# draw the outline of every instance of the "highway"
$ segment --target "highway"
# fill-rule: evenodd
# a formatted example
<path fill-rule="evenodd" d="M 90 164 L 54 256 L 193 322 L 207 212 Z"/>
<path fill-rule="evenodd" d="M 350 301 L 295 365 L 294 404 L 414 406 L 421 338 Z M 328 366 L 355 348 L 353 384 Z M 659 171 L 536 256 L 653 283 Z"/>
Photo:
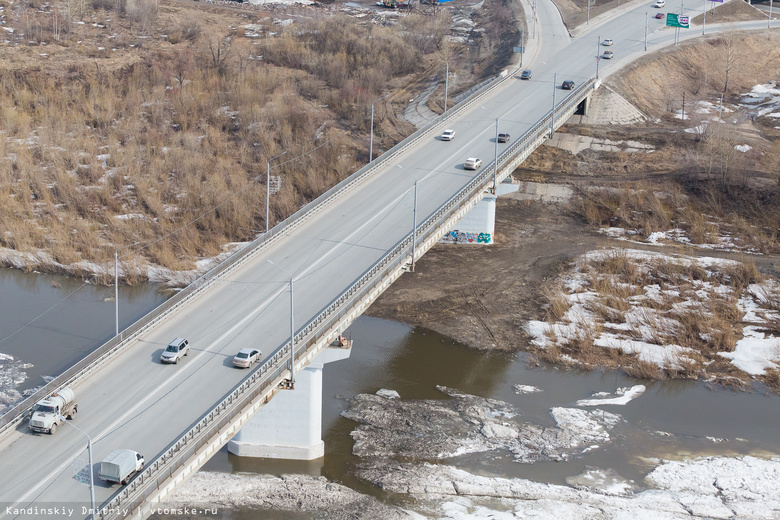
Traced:
<path fill-rule="evenodd" d="M 634 5 L 571 41 L 551 1 L 539 0 L 540 44 L 533 63 L 531 81 L 512 80 L 454 121 L 441 125 L 456 130 L 455 140 L 446 143 L 436 137 L 417 144 L 386 169 L 310 219 L 180 309 L 74 387 L 79 401 L 79 414 L 73 423 L 90 435 L 93 445 L 97 504 L 103 503 L 117 490 L 97 479 L 97 462 L 117 447 L 137 450 L 151 460 L 186 430 L 248 374 L 231 366 L 232 357 L 241 347 L 260 347 L 265 358 L 289 339 L 288 276 L 268 260 L 294 275 L 296 328 L 304 325 L 412 230 L 414 176 L 418 179 L 418 223 L 424 220 L 473 178 L 475 173 L 462 168 L 466 157 L 478 156 L 486 166 L 494 157 L 495 118 L 500 118 L 500 130 L 517 138 L 550 110 L 554 88 L 558 102 L 568 93 L 558 87 L 565 78 L 580 83 L 596 73 L 597 36 L 613 38 L 615 58 L 599 63 L 602 78 L 644 51 L 645 12 L 655 13 L 649 1 Z M 18 517 L 13 508 L 34 504 L 40 507 L 81 507 L 89 504 L 89 487 L 73 475 L 86 464 L 85 436 L 66 424 L 54 436 L 30 434 L 24 423 L 0 440 L 0 500 L 4 519 Z M 161 365 L 159 355 L 171 339 L 181 336 L 190 340 L 191 352 L 179 365 Z M 650 19 L 649 52 L 671 43 L 672 30 L 661 30 L 662 20 Z M 692 27 L 687 34 L 694 37 L 702 31 Z M 73 466 L 78 455 L 82 464 Z"/>

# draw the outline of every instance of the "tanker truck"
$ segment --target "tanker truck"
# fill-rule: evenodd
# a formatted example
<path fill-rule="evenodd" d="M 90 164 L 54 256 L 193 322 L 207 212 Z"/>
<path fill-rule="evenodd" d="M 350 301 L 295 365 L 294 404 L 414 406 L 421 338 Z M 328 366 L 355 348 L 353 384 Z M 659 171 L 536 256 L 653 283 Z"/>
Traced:
<path fill-rule="evenodd" d="M 62 417 L 72 420 L 75 417 L 78 410 L 78 404 L 76 400 L 74 391 L 69 388 L 64 388 L 37 402 L 33 409 L 29 422 L 29 428 L 33 431 L 40 433 L 48 433 L 52 435 L 56 432 L 59 425 L 63 422 Z"/>

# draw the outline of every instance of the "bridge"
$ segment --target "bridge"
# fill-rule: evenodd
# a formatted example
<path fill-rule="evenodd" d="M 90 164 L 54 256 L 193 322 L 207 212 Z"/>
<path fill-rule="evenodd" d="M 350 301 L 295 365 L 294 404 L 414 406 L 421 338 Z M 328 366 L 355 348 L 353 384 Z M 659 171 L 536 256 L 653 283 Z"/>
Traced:
<path fill-rule="evenodd" d="M 23 417 L 26 411 L 40 396 L 66 384 L 77 390 L 81 412 L 73 424 L 89 435 L 96 462 L 118 447 L 134 449 L 146 455 L 147 465 L 128 485 L 117 490 L 96 481 L 95 497 L 101 518 L 148 517 L 149 507 L 167 496 L 247 424 L 251 417 L 283 389 L 385 290 L 483 198 L 579 107 L 598 84 L 595 77 L 597 36 L 593 29 L 572 41 L 554 25 L 542 23 L 532 80 L 518 80 L 513 73 L 505 73 L 435 122 L 415 133 L 246 247 L 0 418 L 0 501 L 11 506 L 0 513 L 7 518 L 39 516 L 38 508 L 75 507 L 77 516 L 88 517 L 81 508 L 89 504 L 88 475 L 91 470 L 83 456 L 84 435 L 67 425 L 52 437 L 29 434 Z M 601 64 L 601 74 L 642 54 L 646 5 L 634 1 L 620 13 L 602 21 L 598 31 L 614 40 L 615 60 Z M 172 338 L 183 336 L 190 340 L 191 352 L 179 365 L 160 365 L 158 356 Z M 265 359 L 248 373 L 231 368 L 231 358 L 240 348 L 250 346 L 261 349 Z M 654 31 L 650 50 L 671 42 L 671 31 Z M 463 169 L 466 157 L 482 157 L 485 166 L 475 172 Z M 437 137 L 445 127 L 457 131 L 453 142 L 441 142 Z M 497 129 L 515 136 L 508 144 L 493 143 Z M 294 285 L 294 339 L 290 343 L 291 297 Z M 557 88 L 564 78 L 578 84 L 571 92 Z M 542 15 L 552 16 L 552 2 L 541 1 Z"/>

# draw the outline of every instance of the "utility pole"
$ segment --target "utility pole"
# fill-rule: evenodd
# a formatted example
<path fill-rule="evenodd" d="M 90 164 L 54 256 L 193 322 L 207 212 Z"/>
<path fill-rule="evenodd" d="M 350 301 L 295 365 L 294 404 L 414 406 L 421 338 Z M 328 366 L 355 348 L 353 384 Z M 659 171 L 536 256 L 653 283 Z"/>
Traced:
<path fill-rule="evenodd" d="M 647 51 L 647 45 L 648 25 L 648 12 L 646 12 L 645 23 L 644 42 L 644 50 Z"/>
<path fill-rule="evenodd" d="M 289 389 L 294 389 L 295 379 L 295 355 L 294 332 L 294 313 L 293 286 L 294 278 L 292 274 L 285 269 L 274 263 L 272 260 L 268 259 L 268 262 L 285 273 L 290 277 L 289 281 L 290 293 L 290 330 L 291 338 L 290 375 L 290 380 L 285 387 Z"/>
<path fill-rule="evenodd" d="M 444 115 L 446 115 L 448 106 L 447 104 L 448 102 L 448 80 L 449 76 L 448 67 L 448 62 L 446 62 L 445 77 L 445 88 L 444 109 Z"/>
<path fill-rule="evenodd" d="M 270 194 L 270 162 L 275 159 L 287 153 L 286 151 L 274 157 L 273 157 L 267 161 L 266 191 L 266 228 L 265 232 L 268 233 L 269 227 L 269 216 Z"/>
<path fill-rule="evenodd" d="M 597 45 L 596 66 L 596 80 L 600 79 L 599 78 L 599 67 L 600 55 L 599 57 L 600 49 L 600 42 L 601 40 L 600 35 L 597 38 Z"/>
<path fill-rule="evenodd" d="M 587 0 L 587 15 L 586 26 L 588 26 L 589 25 L 590 9 L 591 0 Z"/>
<path fill-rule="evenodd" d="M 555 73 L 554 76 L 552 98 L 552 113 L 551 122 L 550 135 L 550 139 L 552 139 L 554 132 L 555 110 L 555 94 L 557 82 L 557 73 Z"/>
<path fill-rule="evenodd" d="M 702 35 L 705 35 L 706 23 L 706 15 L 707 9 L 706 10 L 707 3 L 706 5 L 707 0 L 704 0 L 704 9 L 703 18 Z"/>
<path fill-rule="evenodd" d="M 370 151 L 369 162 L 370 164 L 373 160 L 373 142 L 374 114 L 374 105 L 372 102 L 371 109 L 370 132 Z"/>
<path fill-rule="evenodd" d="M 499 127 L 499 119 L 497 116 L 496 121 L 494 149 L 494 164 L 493 185 L 493 194 L 497 196 L 497 150 Z"/>

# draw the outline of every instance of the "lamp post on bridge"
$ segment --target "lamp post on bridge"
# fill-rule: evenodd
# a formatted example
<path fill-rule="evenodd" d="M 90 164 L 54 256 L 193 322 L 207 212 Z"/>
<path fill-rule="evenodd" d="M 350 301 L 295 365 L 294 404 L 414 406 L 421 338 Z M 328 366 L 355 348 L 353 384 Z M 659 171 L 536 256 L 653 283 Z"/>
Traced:
<path fill-rule="evenodd" d="M 290 380 L 287 387 L 290 389 L 294 389 L 295 379 L 295 369 L 294 365 L 295 359 L 294 328 L 294 295 L 293 291 L 294 287 L 294 279 L 292 274 L 285 269 L 273 262 L 272 260 L 268 259 L 268 262 L 285 273 L 290 277 L 289 281 L 290 293 L 290 341 L 291 345 L 290 362 Z"/>
<path fill-rule="evenodd" d="M 499 127 L 499 120 L 501 119 L 497 116 L 495 124 L 495 130 L 494 153 L 494 160 L 493 179 L 493 183 L 492 194 L 497 195 L 497 150 Z M 484 106 L 480 106 L 483 110 L 488 111 Z"/>
<path fill-rule="evenodd" d="M 94 519 L 95 517 L 95 496 L 94 489 L 93 466 L 92 445 L 90 436 L 84 431 L 71 423 L 63 416 L 59 415 L 58 418 L 71 426 L 84 435 L 88 441 L 88 458 L 89 480 L 90 489 L 91 511 L 90 517 Z"/>
<path fill-rule="evenodd" d="M 417 220 L 416 216 L 417 210 L 417 192 L 418 180 L 417 176 L 413 174 L 408 170 L 399 164 L 398 167 L 410 175 L 414 178 L 414 195 L 413 218 L 413 227 L 412 248 L 412 252 L 411 271 L 414 272 L 416 252 L 416 240 Z"/>
<path fill-rule="evenodd" d="M 268 233 L 269 227 L 269 217 L 270 195 L 270 162 L 277 158 L 282 156 L 288 152 L 286 151 L 278 155 L 273 157 L 267 161 L 266 191 L 266 228 L 265 232 Z M 372 108 L 373 111 L 373 105 Z"/>

